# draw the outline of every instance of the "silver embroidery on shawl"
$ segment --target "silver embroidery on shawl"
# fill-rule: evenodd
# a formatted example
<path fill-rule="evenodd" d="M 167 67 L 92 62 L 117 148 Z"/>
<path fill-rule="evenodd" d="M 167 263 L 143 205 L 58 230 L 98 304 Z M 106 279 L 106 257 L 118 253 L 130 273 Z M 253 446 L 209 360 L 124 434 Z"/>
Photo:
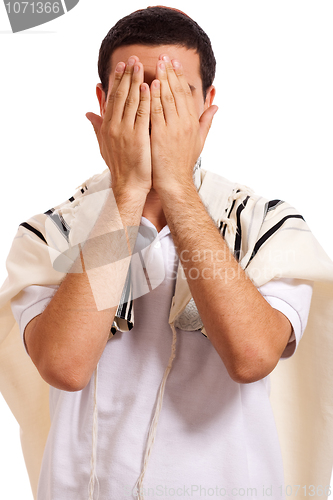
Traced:
<path fill-rule="evenodd" d="M 191 299 L 180 316 L 175 319 L 174 325 L 178 328 L 182 330 L 188 331 L 199 330 L 203 327 L 203 323 L 200 316 L 196 305 L 192 297 Z"/>

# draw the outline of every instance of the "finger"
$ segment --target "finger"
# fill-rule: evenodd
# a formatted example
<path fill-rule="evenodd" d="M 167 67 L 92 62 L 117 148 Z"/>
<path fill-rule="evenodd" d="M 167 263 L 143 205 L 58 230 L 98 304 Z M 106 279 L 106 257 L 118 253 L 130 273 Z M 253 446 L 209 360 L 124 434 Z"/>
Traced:
<path fill-rule="evenodd" d="M 142 130 L 147 130 L 147 132 L 149 128 L 150 114 L 150 92 L 148 84 L 142 83 L 140 86 L 140 102 L 136 114 L 135 129 Z"/>
<path fill-rule="evenodd" d="M 121 81 L 113 97 L 114 102 L 113 105 L 113 113 L 112 118 L 115 123 L 120 123 L 123 119 L 125 104 L 128 97 L 129 92 L 131 85 L 134 66 L 138 59 L 132 55 L 127 62 Z"/>
<path fill-rule="evenodd" d="M 183 89 L 185 98 L 186 98 L 187 108 L 191 115 L 196 116 L 196 111 L 193 96 L 189 85 L 183 71 L 183 67 L 179 60 L 174 59 L 171 61 L 173 68 L 174 72 L 179 82 Z"/>
<path fill-rule="evenodd" d="M 151 85 L 151 122 L 152 130 L 161 126 L 165 125 L 164 109 L 162 105 L 161 98 L 161 85 L 159 80 L 154 80 Z"/>
<path fill-rule="evenodd" d="M 188 115 L 188 108 L 187 103 L 186 88 L 184 88 L 182 83 L 179 79 L 174 67 L 168 55 L 163 53 L 160 57 L 160 60 L 164 62 L 168 81 L 169 87 L 174 99 L 176 109 L 179 116 Z M 162 88 L 162 104 L 163 102 L 163 86 Z M 190 91 L 188 85 L 187 86 L 189 93 Z"/>
<path fill-rule="evenodd" d="M 170 87 L 169 82 L 166 66 L 164 61 L 160 60 L 157 62 L 156 76 L 160 83 L 160 98 L 163 108 L 166 123 L 170 123 L 178 116 L 175 99 Z"/>
<path fill-rule="evenodd" d="M 115 75 L 115 79 L 114 84 L 111 91 L 108 101 L 110 102 L 111 106 L 110 114 L 108 114 L 106 122 L 110 121 L 111 119 L 116 123 L 120 123 L 123 117 L 125 102 L 127 98 L 131 83 L 134 65 L 138 60 L 138 56 L 131 56 L 127 62 L 126 66 L 122 71 L 120 75 L 116 69 Z M 118 63 L 118 70 L 120 70 Z"/>
<path fill-rule="evenodd" d="M 104 119 L 106 123 L 110 121 L 112 116 L 113 111 L 114 99 L 117 89 L 122 79 L 126 64 L 123 62 L 119 62 L 116 67 L 115 70 L 114 78 L 112 87 L 109 96 L 107 100 L 107 104 L 104 116 Z"/>
<path fill-rule="evenodd" d="M 138 111 L 138 107 L 140 102 L 140 87 L 143 82 L 144 77 L 144 73 L 143 66 L 140 62 L 136 62 L 133 70 L 131 84 L 130 88 L 125 104 L 123 116 L 124 123 L 133 128 L 135 123 L 136 117 Z"/>
<path fill-rule="evenodd" d="M 209 131 L 212 124 L 212 121 L 215 114 L 218 110 L 218 108 L 216 105 L 212 105 L 206 110 L 204 112 L 201 116 L 199 120 L 200 127 L 200 131 L 202 143 L 203 146 Z"/>

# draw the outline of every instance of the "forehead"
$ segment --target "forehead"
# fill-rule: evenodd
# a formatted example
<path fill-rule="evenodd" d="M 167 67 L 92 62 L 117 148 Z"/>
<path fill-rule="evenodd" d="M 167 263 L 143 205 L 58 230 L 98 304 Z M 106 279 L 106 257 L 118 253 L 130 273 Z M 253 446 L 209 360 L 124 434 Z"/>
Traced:
<path fill-rule="evenodd" d="M 137 44 L 132 44 L 134 45 L 123 46 L 116 49 L 111 56 L 111 76 L 118 62 L 127 62 L 128 58 L 133 55 L 137 56 L 144 67 L 145 74 L 155 77 L 157 60 L 158 61 L 160 54 L 168 54 L 171 59 L 176 59 L 182 62 L 184 74 L 187 79 L 189 84 L 201 83 L 200 68 L 200 60 L 199 55 L 195 50 L 175 45 L 165 45 L 149 46 Z"/>

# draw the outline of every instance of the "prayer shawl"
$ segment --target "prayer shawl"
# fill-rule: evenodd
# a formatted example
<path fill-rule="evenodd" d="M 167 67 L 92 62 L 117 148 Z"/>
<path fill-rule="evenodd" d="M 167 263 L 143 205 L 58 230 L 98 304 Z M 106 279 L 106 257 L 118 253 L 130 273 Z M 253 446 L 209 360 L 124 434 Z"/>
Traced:
<path fill-rule="evenodd" d="M 214 173 L 204 170 L 197 164 L 194 174 L 194 181 L 202 201 L 233 254 L 257 288 L 275 278 L 295 278 L 314 282 L 312 302 L 307 327 L 296 353 L 289 359 L 281 360 L 271 374 L 271 400 L 282 450 L 286 485 L 301 485 L 297 496 L 314 491 L 313 498 L 328 498 L 324 488 L 330 483 L 333 460 L 333 275 L 333 264 L 314 237 L 303 218 L 291 205 L 279 200 L 267 200 L 253 193 L 249 188 L 233 183 Z M 109 169 L 85 182 L 72 197 L 64 203 L 21 224 L 12 245 L 7 261 L 8 276 L 0 291 L 0 389 L 20 427 L 23 452 L 35 499 L 42 457 L 50 425 L 48 384 L 42 379 L 23 347 L 18 327 L 11 312 L 10 301 L 28 285 L 58 285 L 65 276 L 57 264 L 63 257 L 70 262 L 70 248 L 87 237 L 86 228 L 93 226 L 110 185 Z M 175 291 L 170 311 L 169 322 L 173 332 L 171 357 L 159 390 L 157 407 L 148 438 L 143 470 L 136 486 L 141 487 L 155 432 L 167 376 L 170 370 L 176 347 L 176 325 L 188 330 L 199 329 L 207 335 L 191 295 L 181 263 L 179 263 Z M 131 329 L 134 323 L 130 271 L 110 334 Z M 91 475 L 89 498 L 93 498 L 95 474 L 97 432 L 93 432 L 92 442 Z M 97 398 L 95 390 L 94 418 L 98 412 Z M 95 389 L 97 388 L 97 367 L 94 376 Z"/>

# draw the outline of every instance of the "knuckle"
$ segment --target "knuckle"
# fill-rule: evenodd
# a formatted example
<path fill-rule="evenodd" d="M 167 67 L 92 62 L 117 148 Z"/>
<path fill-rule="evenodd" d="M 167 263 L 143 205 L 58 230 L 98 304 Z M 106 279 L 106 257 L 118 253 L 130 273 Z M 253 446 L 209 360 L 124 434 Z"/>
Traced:
<path fill-rule="evenodd" d="M 126 65 L 125 69 L 124 74 L 129 75 L 131 75 L 133 72 L 133 66 Z"/>
<path fill-rule="evenodd" d="M 119 88 L 115 91 L 114 95 L 114 99 L 122 99 L 124 95 L 124 91 L 120 88 Z"/>
<path fill-rule="evenodd" d="M 140 102 L 142 103 L 144 103 L 147 104 L 145 103 L 150 102 L 150 98 L 149 95 L 143 94 L 141 94 L 140 97 Z"/>
<path fill-rule="evenodd" d="M 194 128 L 192 122 L 190 120 L 186 120 L 184 124 L 184 131 L 188 133 L 192 133 Z"/>
<path fill-rule="evenodd" d="M 176 93 L 181 95 L 185 94 L 185 93 L 184 89 L 180 83 L 179 83 L 175 86 L 174 90 Z"/>
<path fill-rule="evenodd" d="M 115 74 L 114 81 L 116 82 L 120 82 L 122 80 L 123 74 L 121 73 L 115 72 Z"/>
<path fill-rule="evenodd" d="M 146 109 L 140 106 L 137 111 L 137 116 L 140 118 L 149 116 L 148 115 L 148 113 Z"/>
<path fill-rule="evenodd" d="M 168 93 L 165 98 L 166 98 L 167 103 L 172 104 L 176 103 L 175 102 L 175 101 L 174 97 L 172 93 Z"/>
<path fill-rule="evenodd" d="M 154 106 L 151 111 L 153 115 L 159 115 L 163 114 L 163 109 L 162 105 L 158 104 Z"/>
<path fill-rule="evenodd" d="M 109 127 L 108 134 L 111 137 L 117 137 L 119 134 L 119 127 L 112 123 L 111 122 Z"/>
<path fill-rule="evenodd" d="M 136 100 L 133 96 L 129 95 L 126 100 L 125 102 L 125 106 L 127 107 L 131 107 L 135 105 L 136 101 Z"/>

